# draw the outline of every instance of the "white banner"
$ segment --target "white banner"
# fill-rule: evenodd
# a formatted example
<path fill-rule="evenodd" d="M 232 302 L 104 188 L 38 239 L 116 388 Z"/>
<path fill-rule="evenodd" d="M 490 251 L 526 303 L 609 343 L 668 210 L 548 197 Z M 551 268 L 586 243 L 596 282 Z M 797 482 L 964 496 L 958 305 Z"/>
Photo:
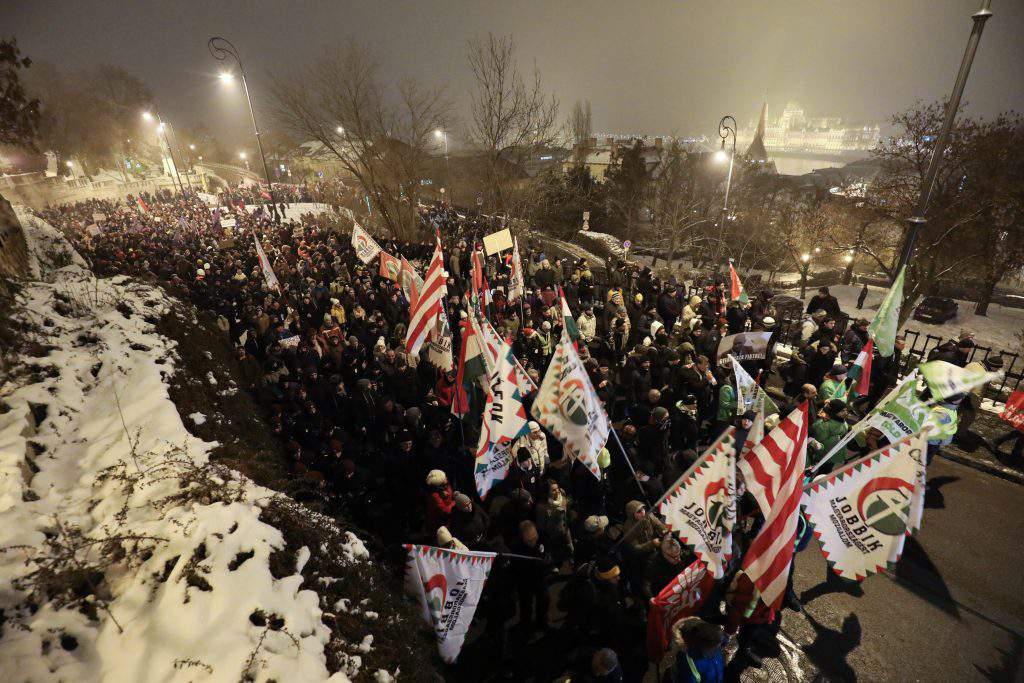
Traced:
<path fill-rule="evenodd" d="M 513 248 L 513 241 L 510 229 L 506 228 L 483 237 L 483 241 L 484 247 L 487 255 L 493 255 L 505 250 Z"/>
<path fill-rule="evenodd" d="M 658 509 L 669 529 L 677 533 L 681 542 L 692 548 L 698 558 L 705 563 L 716 579 L 724 577 L 726 563 L 732 558 L 732 532 L 736 517 L 736 500 L 735 427 L 729 427 L 708 449 L 689 471 L 670 489 Z"/>
<path fill-rule="evenodd" d="M 358 223 L 354 223 L 351 243 L 356 252 L 357 257 L 365 264 L 368 264 L 374 260 L 382 250 L 378 244 Z"/>
<path fill-rule="evenodd" d="M 434 628 L 441 657 L 447 663 L 453 663 L 458 656 L 468 631 L 496 554 L 489 552 L 458 551 L 419 545 L 407 545 L 406 591 L 418 599 L 425 620 Z"/>
<path fill-rule="evenodd" d="M 254 241 L 259 263 L 267 285 L 268 289 L 280 291 L 279 283 L 266 255 L 255 233 L 253 233 Z"/>
<path fill-rule="evenodd" d="M 920 528 L 924 504 L 927 441 L 923 433 L 918 433 L 882 449 L 813 484 L 805 493 L 801 502 L 804 514 L 813 527 L 813 531 L 832 570 L 843 577 L 860 581 L 869 575 L 892 567 L 900 558 L 906 537 Z"/>
<path fill-rule="evenodd" d="M 502 342 L 498 362 L 489 377 L 489 385 L 475 460 L 474 473 L 476 483 L 481 499 L 485 498 L 494 484 L 507 478 L 512 456 L 510 449 L 515 441 L 528 433 L 528 424 L 520 392 L 516 383 L 515 360 L 509 344 Z"/>
<path fill-rule="evenodd" d="M 929 361 L 920 366 L 920 372 L 934 396 L 940 400 L 961 394 L 965 394 L 978 387 L 1000 377 L 1001 373 L 992 373 L 981 370 L 963 368 L 945 361 Z"/>

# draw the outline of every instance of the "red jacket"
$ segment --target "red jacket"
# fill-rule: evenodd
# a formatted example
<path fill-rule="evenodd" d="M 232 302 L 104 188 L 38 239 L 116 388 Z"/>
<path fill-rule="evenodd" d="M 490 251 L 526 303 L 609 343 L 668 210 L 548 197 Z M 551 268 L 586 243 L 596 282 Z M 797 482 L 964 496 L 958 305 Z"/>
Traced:
<path fill-rule="evenodd" d="M 426 520 L 427 532 L 432 534 L 436 532 L 439 527 L 447 523 L 450 514 L 454 505 L 453 492 L 450 484 L 445 483 L 443 490 L 432 490 L 428 495 L 426 506 Z"/>

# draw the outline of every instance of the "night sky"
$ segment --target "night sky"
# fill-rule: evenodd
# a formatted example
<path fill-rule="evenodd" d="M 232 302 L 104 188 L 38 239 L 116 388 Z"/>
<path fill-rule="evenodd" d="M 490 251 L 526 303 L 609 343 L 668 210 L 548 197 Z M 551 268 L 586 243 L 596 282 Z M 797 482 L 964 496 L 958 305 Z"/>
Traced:
<path fill-rule="evenodd" d="M 742 125 L 755 116 L 766 93 L 772 116 L 790 99 L 801 102 L 809 114 L 836 114 L 855 121 L 880 120 L 920 99 L 940 99 L 949 93 L 971 28 L 970 16 L 981 0 L 748 0 L 631 2 L 575 1 L 430 2 L 204 1 L 155 2 L 8 0 L 0 2 L 0 35 L 16 37 L 25 55 L 75 69 L 105 62 L 126 68 L 151 85 L 163 113 L 181 127 L 203 121 L 230 143 L 245 139 L 247 122 L 239 91 L 227 91 L 214 79 L 219 67 L 207 51 L 207 38 L 218 33 L 232 40 L 242 53 L 255 100 L 266 95 L 267 72 L 286 73 L 330 47 L 354 41 L 375 49 L 387 77 L 402 76 L 447 83 L 457 103 L 464 103 L 471 83 L 465 57 L 466 39 L 489 32 L 514 34 L 524 67 L 535 59 L 549 88 L 556 93 L 566 114 L 576 99 L 591 99 L 595 131 L 713 135 L 721 114 L 733 113 Z M 988 22 L 965 94 L 971 113 L 987 116 L 1011 108 L 1024 109 L 1024 4 L 1018 0 L 993 0 L 995 16 Z"/>

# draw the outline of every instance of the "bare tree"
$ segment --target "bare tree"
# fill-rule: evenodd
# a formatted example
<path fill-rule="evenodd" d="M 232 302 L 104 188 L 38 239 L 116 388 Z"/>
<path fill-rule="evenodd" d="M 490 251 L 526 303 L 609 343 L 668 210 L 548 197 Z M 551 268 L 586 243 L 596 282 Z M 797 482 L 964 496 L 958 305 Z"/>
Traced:
<path fill-rule="evenodd" d="M 592 126 L 591 104 L 589 100 L 578 101 L 574 105 L 567 122 L 567 127 L 570 139 L 573 145 L 573 162 L 578 165 L 582 165 L 586 160 L 589 151 L 590 139 L 593 135 Z"/>
<path fill-rule="evenodd" d="M 471 40 L 468 45 L 468 59 L 476 87 L 472 93 L 468 137 L 479 149 L 485 163 L 485 193 L 488 204 L 496 210 L 507 213 L 518 204 L 512 196 L 518 180 L 522 178 L 526 160 L 554 142 L 557 126 L 558 103 L 554 95 L 545 94 L 539 71 L 535 64 L 530 78 L 524 79 L 516 60 L 515 44 L 511 36 L 497 37 L 489 33 L 485 40 Z"/>
<path fill-rule="evenodd" d="M 444 127 L 450 113 L 450 103 L 442 87 L 426 87 L 408 79 L 398 82 L 390 99 L 379 78 L 377 63 L 364 47 L 350 47 L 345 50 L 330 52 L 300 73 L 274 77 L 271 89 L 273 116 L 285 130 L 304 141 L 314 141 L 361 185 L 370 201 L 372 216 L 395 237 L 406 239 L 413 237 L 418 226 L 417 211 L 421 180 L 435 146 L 433 136 L 435 130 Z"/>

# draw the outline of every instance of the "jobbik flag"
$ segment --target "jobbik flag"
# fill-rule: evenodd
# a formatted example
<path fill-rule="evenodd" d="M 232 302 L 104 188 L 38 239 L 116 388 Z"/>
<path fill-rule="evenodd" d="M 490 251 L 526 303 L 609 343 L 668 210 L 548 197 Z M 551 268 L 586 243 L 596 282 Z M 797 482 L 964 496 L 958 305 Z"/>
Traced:
<path fill-rule="evenodd" d="M 871 322 L 868 328 L 868 335 L 873 341 L 881 357 L 888 357 L 894 355 L 895 339 L 899 326 L 899 315 L 902 303 L 905 272 L 905 267 L 902 267 Z"/>
<path fill-rule="evenodd" d="M 420 545 L 406 545 L 408 556 L 406 564 L 405 591 L 418 600 L 425 620 L 434 629 L 441 658 L 449 664 L 456 660 L 466 637 L 496 554 L 491 552 L 459 551 Z"/>
<path fill-rule="evenodd" d="M 734 356 L 729 355 L 732 365 L 736 382 L 737 402 L 737 415 L 741 415 L 749 410 L 757 410 L 759 405 L 763 405 L 766 414 L 778 413 L 779 409 L 767 393 L 759 386 L 755 380 L 742 366 Z"/>
<path fill-rule="evenodd" d="M 980 369 L 964 368 L 945 361 L 929 361 L 920 366 L 920 373 L 934 396 L 940 400 L 969 392 L 977 387 L 999 378 L 1001 373 L 987 372 Z"/>
<path fill-rule="evenodd" d="M 396 257 L 386 251 L 381 250 L 379 254 L 380 261 L 379 266 L 379 275 L 392 281 L 397 283 L 399 280 L 399 275 L 402 265 L 401 259 Z"/>
<path fill-rule="evenodd" d="M 919 529 L 922 520 L 926 476 L 925 469 L 927 442 L 923 432 L 902 439 L 812 484 L 805 493 L 802 501 L 803 513 L 810 524 L 831 569 L 840 576 L 858 581 L 895 565 L 902 553 L 906 537 Z"/>
<path fill-rule="evenodd" d="M 513 244 L 513 248 L 510 265 L 510 272 L 508 286 L 508 301 L 514 301 L 525 294 L 525 284 L 518 245 L 518 240 L 514 237 Z"/>
<path fill-rule="evenodd" d="M 567 454 L 581 462 L 596 477 L 600 480 L 600 471 L 597 461 L 597 455 L 606 443 L 610 430 L 609 421 L 565 327 L 532 406 L 532 413 L 539 423 L 546 427 L 563 443 Z"/>
<path fill-rule="evenodd" d="M 428 361 L 435 367 L 444 372 L 451 372 L 454 368 L 453 343 L 452 333 L 447 313 L 443 304 L 438 313 L 434 328 L 429 337 L 428 348 Z"/>
<path fill-rule="evenodd" d="M 649 661 L 659 662 L 670 646 L 672 627 L 683 618 L 694 615 L 704 604 L 714 585 L 715 579 L 706 566 L 698 559 L 676 576 L 651 600 L 648 615 L 647 646 Z"/>
<path fill-rule="evenodd" d="M 356 252 L 357 257 L 365 264 L 368 264 L 374 260 L 382 250 L 378 243 L 358 223 L 354 223 L 351 243 Z"/>
<path fill-rule="evenodd" d="M 668 528 L 678 535 L 680 542 L 690 547 L 716 579 L 724 577 L 726 565 L 732 556 L 732 536 L 736 515 L 736 498 L 735 427 L 729 427 L 670 489 L 658 509 Z"/>
<path fill-rule="evenodd" d="M 259 240 L 253 231 L 255 247 L 261 269 L 268 289 L 280 291 L 279 283 Z"/>
<path fill-rule="evenodd" d="M 509 344 L 503 342 L 498 363 L 489 378 L 489 388 L 483 413 L 483 418 L 474 465 L 474 476 L 480 498 L 484 500 L 494 485 L 507 477 L 510 468 L 512 455 L 511 450 L 513 444 L 528 433 L 528 422 L 515 374 L 515 360 Z"/>

